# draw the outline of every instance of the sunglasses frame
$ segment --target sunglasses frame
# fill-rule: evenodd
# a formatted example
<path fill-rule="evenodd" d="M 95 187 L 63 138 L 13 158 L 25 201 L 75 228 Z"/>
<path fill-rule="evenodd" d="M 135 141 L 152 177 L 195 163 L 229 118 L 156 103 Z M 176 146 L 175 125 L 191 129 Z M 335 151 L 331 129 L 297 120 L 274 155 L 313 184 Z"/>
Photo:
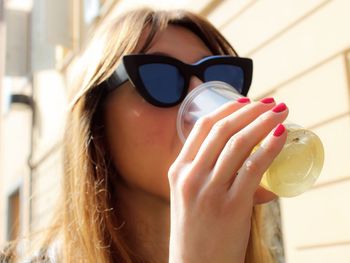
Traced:
<path fill-rule="evenodd" d="M 177 105 L 184 100 L 188 92 L 189 87 L 189 83 L 191 76 L 195 76 L 204 82 L 204 70 L 212 65 L 225 64 L 236 66 L 242 69 L 244 75 L 242 91 L 240 92 L 243 96 L 247 96 L 252 79 L 253 64 L 251 59 L 249 58 L 236 57 L 227 55 L 209 56 L 204 58 L 193 64 L 187 64 L 172 57 L 162 55 L 142 54 L 123 55 L 122 62 L 113 73 L 105 82 L 108 90 L 111 91 L 115 89 L 124 83 L 129 80 L 141 95 L 147 101 L 153 105 L 160 107 L 171 107 Z M 159 63 L 171 65 L 176 67 L 182 75 L 184 79 L 184 88 L 180 98 L 176 102 L 170 103 L 165 103 L 156 99 L 150 94 L 145 86 L 139 73 L 139 67 L 146 64 L 150 64 L 151 63 Z"/>

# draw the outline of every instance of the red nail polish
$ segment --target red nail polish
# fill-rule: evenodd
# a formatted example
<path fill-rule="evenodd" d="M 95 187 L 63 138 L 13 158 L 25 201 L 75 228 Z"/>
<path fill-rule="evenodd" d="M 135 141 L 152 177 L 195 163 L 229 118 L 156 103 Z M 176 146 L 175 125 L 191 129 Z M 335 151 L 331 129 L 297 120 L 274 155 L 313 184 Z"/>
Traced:
<path fill-rule="evenodd" d="M 259 101 L 263 103 L 265 104 L 269 104 L 275 102 L 274 98 L 270 97 L 266 97 L 268 98 L 264 98 Z"/>
<path fill-rule="evenodd" d="M 242 97 L 242 98 L 237 99 L 237 102 L 242 103 L 246 103 L 250 102 L 250 99 L 246 97 Z"/>
<path fill-rule="evenodd" d="M 273 112 L 278 113 L 282 112 L 287 109 L 287 108 L 286 104 L 282 103 L 281 103 L 277 105 L 273 108 L 272 109 Z"/>
<path fill-rule="evenodd" d="M 280 136 L 285 132 L 285 128 L 283 124 L 278 124 L 278 125 L 275 130 L 273 134 L 275 137 L 279 137 Z"/>

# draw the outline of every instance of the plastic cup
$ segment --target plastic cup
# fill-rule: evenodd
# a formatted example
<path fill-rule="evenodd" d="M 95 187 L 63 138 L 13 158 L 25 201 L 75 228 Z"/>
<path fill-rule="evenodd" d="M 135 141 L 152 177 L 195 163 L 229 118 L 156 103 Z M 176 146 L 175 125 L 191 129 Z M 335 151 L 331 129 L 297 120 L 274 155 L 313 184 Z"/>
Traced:
<path fill-rule="evenodd" d="M 272 163 L 263 176 L 260 185 L 266 189 L 281 197 L 290 197 L 298 195 L 304 192 L 312 187 L 321 173 L 324 161 L 324 151 L 322 143 L 318 136 L 311 131 L 292 123 L 286 123 L 285 125 L 288 132 L 287 140 L 282 150 Z M 177 118 L 177 132 L 182 142 L 185 142 L 196 121 L 200 118 L 208 114 L 228 102 L 243 97 L 233 87 L 226 83 L 218 81 L 211 81 L 200 85 L 190 92 L 182 103 L 179 110 Z M 257 145 L 253 152 L 260 146 Z"/>

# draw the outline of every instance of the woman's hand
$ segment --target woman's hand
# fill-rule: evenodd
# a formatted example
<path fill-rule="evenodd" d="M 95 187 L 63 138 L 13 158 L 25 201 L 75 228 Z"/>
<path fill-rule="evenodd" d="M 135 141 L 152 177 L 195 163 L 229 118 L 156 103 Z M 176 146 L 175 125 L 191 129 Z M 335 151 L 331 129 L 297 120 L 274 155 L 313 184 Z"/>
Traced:
<path fill-rule="evenodd" d="M 274 198 L 273 194 L 258 186 L 262 176 L 282 148 L 285 142 L 287 133 L 279 123 L 283 122 L 289 113 L 284 104 L 275 105 L 274 99 L 266 99 L 259 102 L 249 103 L 249 101 L 241 100 L 227 104 L 211 114 L 198 120 L 185 143 L 178 157 L 170 168 L 168 174 L 171 192 L 171 229 L 169 263 L 207 263 L 244 262 L 250 231 L 253 204 L 261 203 Z M 268 137 L 261 146 L 251 154 L 252 150 L 266 137 Z"/>

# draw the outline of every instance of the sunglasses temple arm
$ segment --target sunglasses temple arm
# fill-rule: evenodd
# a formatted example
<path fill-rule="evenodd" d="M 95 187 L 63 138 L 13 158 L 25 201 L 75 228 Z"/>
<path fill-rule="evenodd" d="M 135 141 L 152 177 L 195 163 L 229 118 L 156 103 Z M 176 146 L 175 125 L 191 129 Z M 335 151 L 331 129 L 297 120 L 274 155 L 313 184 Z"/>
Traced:
<path fill-rule="evenodd" d="M 121 63 L 108 79 L 106 80 L 107 88 L 110 92 L 124 83 L 128 80 L 128 75 L 127 73 L 123 62 L 121 62 Z"/>

